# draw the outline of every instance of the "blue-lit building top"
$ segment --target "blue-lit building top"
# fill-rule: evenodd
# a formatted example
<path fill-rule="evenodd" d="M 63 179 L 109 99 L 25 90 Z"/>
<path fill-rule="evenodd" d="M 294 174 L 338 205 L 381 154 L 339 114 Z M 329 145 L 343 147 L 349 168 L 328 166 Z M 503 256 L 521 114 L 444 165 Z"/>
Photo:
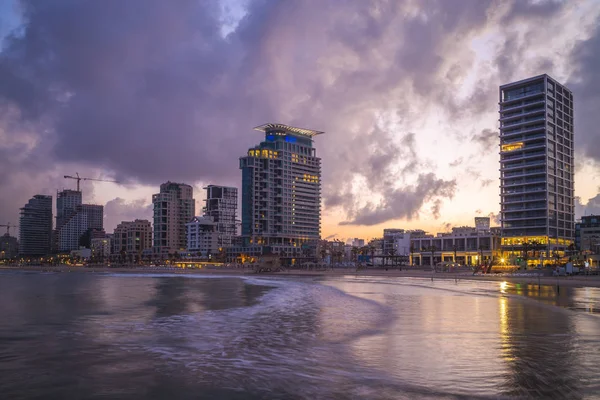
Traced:
<path fill-rule="evenodd" d="M 254 245 L 267 246 L 274 252 L 291 256 L 299 254 L 306 244 L 320 238 L 320 219 L 321 161 L 316 155 L 316 150 L 313 146 L 313 138 L 323 132 L 293 127 L 281 124 L 265 124 L 254 129 L 264 132 L 266 138 L 260 144 L 248 150 L 247 155 L 240 158 L 240 168 L 242 172 L 242 237 L 246 246 Z"/>

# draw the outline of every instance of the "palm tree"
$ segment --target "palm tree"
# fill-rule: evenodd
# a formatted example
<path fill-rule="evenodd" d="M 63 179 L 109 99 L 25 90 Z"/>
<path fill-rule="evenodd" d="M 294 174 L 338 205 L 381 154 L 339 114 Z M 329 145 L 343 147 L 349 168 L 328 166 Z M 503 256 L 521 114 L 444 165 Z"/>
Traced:
<path fill-rule="evenodd" d="M 388 251 L 388 255 L 390 256 L 392 262 L 392 266 L 396 265 L 395 264 L 395 259 L 397 251 L 395 247 L 393 247 Z"/>
<path fill-rule="evenodd" d="M 455 243 L 452 247 L 454 255 L 453 262 L 456 263 L 457 261 L 457 255 L 458 247 Z"/>
<path fill-rule="evenodd" d="M 414 244 L 411 243 L 409 250 L 410 252 L 410 264 L 413 265 L 414 265 L 414 253 L 416 252 L 416 248 L 415 248 Z"/>
<path fill-rule="evenodd" d="M 431 254 L 430 263 L 430 265 L 433 269 L 434 263 L 434 255 L 437 249 L 436 250 L 436 246 L 432 245 L 431 246 L 427 246 L 422 248 L 422 251 L 429 251 Z"/>

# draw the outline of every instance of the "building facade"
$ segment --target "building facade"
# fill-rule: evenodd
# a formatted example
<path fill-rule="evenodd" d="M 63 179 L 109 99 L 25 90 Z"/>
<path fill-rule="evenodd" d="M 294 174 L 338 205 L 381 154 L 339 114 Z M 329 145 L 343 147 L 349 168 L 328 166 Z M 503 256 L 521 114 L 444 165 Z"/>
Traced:
<path fill-rule="evenodd" d="M 121 254 L 132 255 L 140 257 L 146 249 L 152 249 L 152 226 L 149 220 L 143 220 L 137 219 L 133 221 L 124 221 L 117 225 L 112 236 L 111 246 L 112 244 L 112 253 L 120 255 Z"/>
<path fill-rule="evenodd" d="M 442 233 L 435 236 L 431 235 L 411 239 L 411 254 L 412 264 L 419 265 L 435 265 L 441 262 L 454 262 L 463 265 L 477 265 L 488 262 L 501 257 L 501 238 L 499 230 L 492 228 L 488 231 L 480 231 L 472 227 L 459 227 L 453 229 L 451 233 Z"/>
<path fill-rule="evenodd" d="M 499 91 L 500 119 L 500 155 L 502 246 L 510 254 L 517 255 L 530 245 L 541 246 L 546 255 L 554 251 L 565 251 L 574 240 L 574 158 L 573 97 L 572 92 L 547 75 L 542 75 L 501 86 Z"/>
<path fill-rule="evenodd" d="M 588 216 L 582 216 L 581 220 L 576 225 L 576 231 L 575 246 L 577 250 L 588 253 L 596 254 L 600 254 L 600 215 L 590 215 Z"/>
<path fill-rule="evenodd" d="M 195 212 L 195 202 L 193 196 L 193 190 L 192 186 L 181 183 L 167 182 L 160 185 L 160 192 L 153 195 L 153 218 L 154 222 L 153 241 L 153 245 L 154 255 L 158 257 L 167 258 L 170 254 L 185 250 L 187 246 L 186 229 L 186 223 L 193 219 Z"/>
<path fill-rule="evenodd" d="M 66 189 L 60 192 L 57 192 L 56 211 L 56 230 L 60 229 L 76 211 L 76 208 L 82 204 L 82 192 L 80 191 Z"/>
<path fill-rule="evenodd" d="M 258 246 L 267 247 L 269 251 L 283 255 L 294 257 L 308 253 L 311 249 L 316 253 L 316 244 L 320 237 L 321 201 L 321 161 L 316 154 L 316 150 L 313 146 L 313 138 L 323 132 L 293 127 L 280 124 L 265 124 L 254 129 L 265 133 L 265 140 L 253 148 L 249 149 L 247 155 L 240 158 L 240 168 L 242 172 L 242 239 L 245 247 Z"/>
<path fill-rule="evenodd" d="M 75 207 L 75 210 L 67 215 L 63 215 L 61 221 L 62 225 L 56 230 L 58 249 L 59 252 L 66 252 L 79 249 L 80 245 L 80 240 L 86 232 L 99 231 L 103 231 L 103 206 L 99 205 L 84 204 L 80 204 Z"/>
<path fill-rule="evenodd" d="M 203 257 L 210 257 L 218 255 L 221 248 L 219 244 L 220 233 L 218 230 L 218 225 L 212 216 L 205 216 L 201 217 L 194 217 L 191 221 L 186 224 L 187 242 L 187 250 L 191 253 L 196 253 L 195 255 Z"/>
<path fill-rule="evenodd" d="M 108 260 L 110 258 L 112 249 L 112 240 L 107 237 L 102 238 L 91 238 L 91 244 L 92 258 L 98 261 Z"/>
<path fill-rule="evenodd" d="M 233 244 L 233 239 L 237 234 L 237 223 L 238 191 L 236 187 L 231 187 L 212 185 L 205 187 L 206 193 L 206 197 L 204 211 L 204 216 L 211 217 L 216 225 L 216 232 L 218 232 L 218 243 L 219 247 L 229 247 Z"/>
<path fill-rule="evenodd" d="M 52 233 L 53 221 L 53 205 L 52 196 L 42 195 L 35 195 L 20 211 L 20 221 L 19 230 L 20 234 L 19 243 L 19 254 L 22 256 L 45 256 L 51 252 Z"/>
<path fill-rule="evenodd" d="M 383 234 L 383 255 L 387 256 L 391 255 L 398 256 L 407 256 L 410 254 L 411 238 L 411 233 L 402 229 L 384 229 Z"/>
<path fill-rule="evenodd" d="M 19 250 L 19 244 L 17 238 L 9 235 L 8 232 L 0 237 L 0 259 L 10 259 L 18 256 Z"/>

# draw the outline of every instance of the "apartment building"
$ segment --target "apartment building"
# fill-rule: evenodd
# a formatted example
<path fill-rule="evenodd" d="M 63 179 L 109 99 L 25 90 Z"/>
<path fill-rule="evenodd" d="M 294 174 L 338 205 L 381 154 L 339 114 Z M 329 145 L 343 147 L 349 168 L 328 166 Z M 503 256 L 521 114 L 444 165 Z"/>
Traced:
<path fill-rule="evenodd" d="M 24 207 L 20 209 L 19 240 L 19 254 L 22 256 L 45 256 L 51 252 L 52 233 L 53 221 L 53 205 L 52 196 L 42 195 L 35 195 Z"/>
<path fill-rule="evenodd" d="M 244 247 L 257 246 L 266 247 L 271 252 L 292 257 L 316 252 L 316 244 L 320 237 L 321 207 L 321 159 L 317 157 L 313 142 L 314 137 L 324 132 L 271 123 L 254 128 L 266 134 L 264 140 L 258 145 L 248 150 L 247 155 L 240 158 L 240 168 L 242 172 L 242 235 Z"/>
<path fill-rule="evenodd" d="M 531 244 L 541 245 L 546 256 L 555 250 L 562 251 L 568 248 L 574 241 L 574 122 L 573 96 L 571 91 L 545 74 L 500 86 L 499 93 L 500 133 L 500 155 L 502 246 L 510 254 L 519 254 Z"/>
<path fill-rule="evenodd" d="M 123 254 L 141 256 L 145 249 L 152 249 L 152 227 L 150 221 L 137 219 L 133 221 L 124 221 L 117 225 L 112 236 L 111 247 L 112 245 L 112 254 Z"/>
<path fill-rule="evenodd" d="M 187 246 L 186 229 L 185 224 L 193 219 L 195 212 L 195 201 L 193 197 L 193 187 L 187 184 L 171 182 L 161 184 L 159 193 L 153 195 L 153 218 L 154 222 L 153 239 L 153 245 L 154 255 L 163 258 L 168 258 L 169 254 L 185 250 Z"/>

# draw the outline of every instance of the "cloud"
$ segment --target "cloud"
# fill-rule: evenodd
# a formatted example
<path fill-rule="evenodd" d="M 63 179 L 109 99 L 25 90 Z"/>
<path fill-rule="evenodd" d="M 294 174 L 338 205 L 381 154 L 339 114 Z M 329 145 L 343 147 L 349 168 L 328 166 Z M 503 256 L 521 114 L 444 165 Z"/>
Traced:
<path fill-rule="evenodd" d="M 600 193 L 592 198 L 588 199 L 588 201 L 584 204 L 579 196 L 575 198 L 575 215 L 578 220 L 581 216 L 590 215 L 600 215 Z"/>
<path fill-rule="evenodd" d="M 451 191 L 434 188 L 453 185 L 453 179 L 439 177 L 436 160 L 426 160 L 417 135 L 429 117 L 442 113 L 452 116 L 452 121 L 475 119 L 497 106 L 490 99 L 501 79 L 512 77 L 520 66 L 529 64 L 518 58 L 529 50 L 527 34 L 514 36 L 476 79 L 473 91 L 457 96 L 475 67 L 475 55 L 470 46 L 473 38 L 498 26 L 503 31 L 540 29 L 539 19 L 553 19 L 565 9 L 562 3 L 470 0 L 457 5 L 448 1 L 344 1 L 300 2 L 250 1 L 236 28 L 224 38 L 222 21 L 234 26 L 218 0 L 181 0 L 174 4 L 160 0 L 52 1 L 21 0 L 23 26 L 5 38 L 0 60 L 0 218 L 16 218 L 18 206 L 48 185 L 51 192 L 63 185 L 61 176 L 70 171 L 85 171 L 89 176 L 107 175 L 123 182 L 156 185 L 167 180 L 239 185 L 238 157 L 263 138 L 249 129 L 264 122 L 282 122 L 326 131 L 315 140 L 318 153 L 323 159 L 324 205 L 343 209 L 349 221 L 369 221 L 403 217 L 412 218 L 424 207 L 434 215 Z M 591 74 L 586 49 L 594 47 L 591 41 L 576 53 L 580 72 Z M 476 142 L 488 149 L 496 143 L 480 134 Z M 393 196 L 378 203 L 375 199 Z"/>
<path fill-rule="evenodd" d="M 439 218 L 439 209 L 441 205 L 441 198 L 453 198 L 456 188 L 456 180 L 447 181 L 436 177 L 433 173 L 419 175 L 416 185 L 393 189 L 387 189 L 384 193 L 382 200 L 377 204 L 368 204 L 356 211 L 352 220 L 340 222 L 340 225 L 374 225 L 396 219 L 405 219 L 410 220 L 417 217 L 418 213 L 426 202 L 433 200 L 432 212 L 435 218 Z"/>
<path fill-rule="evenodd" d="M 478 144 L 485 151 L 490 151 L 499 145 L 499 133 L 490 129 L 485 129 L 480 132 L 472 136 L 471 141 Z"/>
<path fill-rule="evenodd" d="M 577 150 L 586 156 L 600 163 L 600 112 L 600 77 L 598 73 L 600 69 L 600 17 L 595 22 L 596 28 L 589 38 L 578 41 L 574 47 L 569 57 L 573 64 L 573 71 L 566 85 L 574 92 L 575 145 Z"/>
<path fill-rule="evenodd" d="M 109 201 L 108 201 L 104 207 L 104 228 L 107 233 L 111 233 L 117 225 L 123 221 L 132 221 L 136 219 L 146 219 L 153 223 L 153 213 L 152 204 L 144 199 L 140 199 L 129 201 L 118 197 Z"/>

